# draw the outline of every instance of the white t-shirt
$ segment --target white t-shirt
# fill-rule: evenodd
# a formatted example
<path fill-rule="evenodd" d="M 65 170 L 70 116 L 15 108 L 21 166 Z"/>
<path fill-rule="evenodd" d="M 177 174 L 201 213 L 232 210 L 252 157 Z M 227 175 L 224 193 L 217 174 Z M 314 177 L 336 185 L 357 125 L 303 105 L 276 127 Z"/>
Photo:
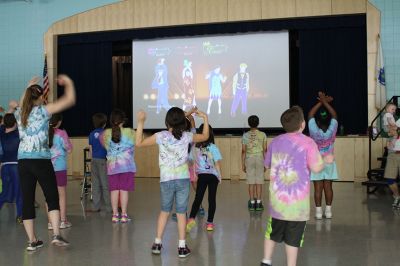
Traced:
<path fill-rule="evenodd" d="M 383 121 L 383 124 L 386 128 L 387 127 L 390 125 L 390 121 L 392 124 L 396 122 L 395 121 L 393 114 L 389 113 L 385 113 Z"/>
<path fill-rule="evenodd" d="M 189 155 L 188 150 L 189 145 L 193 142 L 193 133 L 189 132 L 183 132 L 182 136 L 179 141 L 173 136 L 171 132 L 167 131 L 162 131 L 157 133 L 156 134 L 156 141 L 159 146 L 159 155 L 160 177 L 160 182 L 164 182 L 179 179 L 189 179 L 188 160 Z"/>

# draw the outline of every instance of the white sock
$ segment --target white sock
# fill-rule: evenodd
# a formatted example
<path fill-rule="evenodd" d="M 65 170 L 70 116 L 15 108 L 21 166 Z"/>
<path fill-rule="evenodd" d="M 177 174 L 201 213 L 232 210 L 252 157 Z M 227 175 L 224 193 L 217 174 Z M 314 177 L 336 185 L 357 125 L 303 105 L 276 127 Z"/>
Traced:
<path fill-rule="evenodd" d="M 257 200 L 257 203 L 261 203 L 261 200 Z"/>
<path fill-rule="evenodd" d="M 331 210 L 331 206 L 330 205 L 326 205 L 326 209 L 324 210 L 329 211 Z"/>
<path fill-rule="evenodd" d="M 322 207 L 316 207 L 316 212 L 322 212 Z"/>
<path fill-rule="evenodd" d="M 255 202 L 255 200 L 251 200 L 251 203 L 254 204 Z"/>
<path fill-rule="evenodd" d="M 179 240 L 178 247 L 180 248 L 184 248 L 186 245 L 186 241 L 184 240 Z"/>
<path fill-rule="evenodd" d="M 155 239 L 155 243 L 157 244 L 161 244 L 162 243 L 161 240 L 162 239 L 156 238 Z"/>
<path fill-rule="evenodd" d="M 262 262 L 263 263 L 267 264 L 272 265 L 272 260 L 263 259 Z"/>

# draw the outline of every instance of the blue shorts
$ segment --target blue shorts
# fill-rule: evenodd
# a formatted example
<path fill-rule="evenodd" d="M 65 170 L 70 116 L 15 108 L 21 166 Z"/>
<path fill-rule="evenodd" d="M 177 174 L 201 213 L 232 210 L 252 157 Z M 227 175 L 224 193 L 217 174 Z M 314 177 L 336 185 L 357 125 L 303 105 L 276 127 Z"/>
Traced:
<path fill-rule="evenodd" d="M 188 205 L 190 188 L 190 178 L 186 179 L 180 179 L 163 182 L 160 183 L 161 197 L 161 210 L 165 212 L 171 212 L 173 205 L 175 199 L 176 213 L 182 214 L 186 213 Z"/>
<path fill-rule="evenodd" d="M 337 180 L 338 178 L 338 176 L 336 162 L 332 162 L 334 163 L 326 163 L 323 170 L 320 172 L 319 173 L 315 173 L 311 172 L 311 180 L 313 181 L 332 180 L 330 181 Z"/>

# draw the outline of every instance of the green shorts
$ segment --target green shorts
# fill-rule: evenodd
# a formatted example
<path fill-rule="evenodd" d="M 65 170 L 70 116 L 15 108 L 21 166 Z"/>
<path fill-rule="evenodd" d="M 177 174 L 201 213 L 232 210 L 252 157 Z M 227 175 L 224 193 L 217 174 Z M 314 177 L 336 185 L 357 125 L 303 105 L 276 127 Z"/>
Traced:
<path fill-rule="evenodd" d="M 277 219 L 270 217 L 267 223 L 267 227 L 265 235 L 265 239 L 266 238 L 278 243 L 284 242 L 286 244 L 290 246 L 297 247 L 302 247 L 304 240 L 304 234 L 306 226 L 306 221 L 286 221 Z"/>

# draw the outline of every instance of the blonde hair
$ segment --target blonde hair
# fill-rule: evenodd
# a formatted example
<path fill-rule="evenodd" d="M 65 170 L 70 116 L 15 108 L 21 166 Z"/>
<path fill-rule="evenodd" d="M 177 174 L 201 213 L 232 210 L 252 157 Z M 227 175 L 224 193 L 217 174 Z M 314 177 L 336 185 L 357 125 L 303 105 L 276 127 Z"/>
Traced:
<path fill-rule="evenodd" d="M 390 103 L 385 107 L 385 111 L 388 112 L 389 112 L 389 108 L 393 106 L 396 108 L 398 107 L 394 104 L 392 103 Z"/>

